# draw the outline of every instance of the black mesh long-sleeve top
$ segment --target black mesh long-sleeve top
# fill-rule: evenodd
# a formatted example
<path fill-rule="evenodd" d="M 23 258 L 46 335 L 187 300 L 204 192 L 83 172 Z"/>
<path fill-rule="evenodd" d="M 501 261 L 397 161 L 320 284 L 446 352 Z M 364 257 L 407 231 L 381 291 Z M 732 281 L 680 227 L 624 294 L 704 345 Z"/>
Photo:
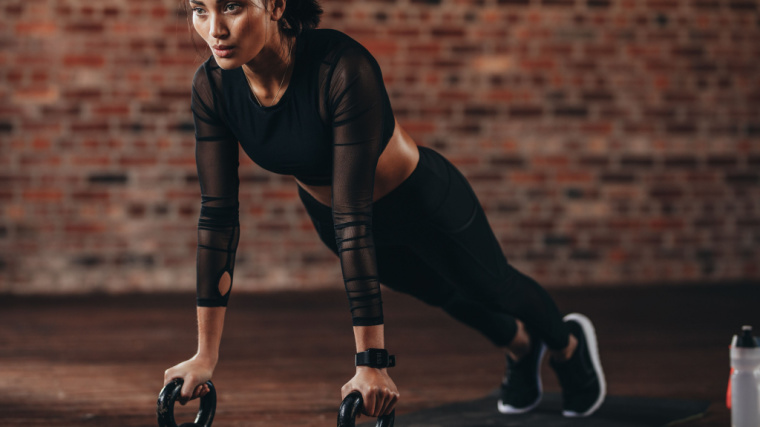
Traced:
<path fill-rule="evenodd" d="M 297 37 L 290 82 L 278 103 L 270 107 L 261 107 L 253 97 L 241 68 L 226 70 L 219 67 L 212 56 L 199 67 L 193 79 L 192 108 L 196 132 L 196 159 L 202 196 L 201 212 L 198 225 L 197 276 L 197 305 L 202 306 L 226 306 L 229 292 L 222 296 L 218 284 L 226 272 L 232 278 L 236 250 L 239 238 L 238 205 L 238 143 L 254 162 L 271 172 L 292 175 L 309 185 L 332 185 L 332 210 L 337 245 L 354 326 L 383 324 L 382 305 L 376 265 L 372 227 L 372 206 L 375 171 L 378 159 L 394 131 L 394 118 L 378 64 L 363 46 L 342 32 L 328 29 L 305 30 Z"/>

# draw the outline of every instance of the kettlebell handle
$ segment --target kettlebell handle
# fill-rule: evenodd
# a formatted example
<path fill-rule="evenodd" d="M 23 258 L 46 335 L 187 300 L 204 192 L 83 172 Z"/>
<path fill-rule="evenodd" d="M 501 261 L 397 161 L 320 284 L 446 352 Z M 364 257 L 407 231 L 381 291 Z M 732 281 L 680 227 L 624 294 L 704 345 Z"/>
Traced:
<path fill-rule="evenodd" d="M 182 378 L 177 378 L 168 383 L 160 392 L 157 403 L 157 415 L 159 427 L 177 427 L 174 415 L 174 405 L 180 396 L 183 383 Z M 210 390 L 207 394 L 200 399 L 200 407 L 194 423 L 184 423 L 178 427 L 211 427 L 214 418 L 216 407 L 216 391 L 212 381 L 207 381 L 206 384 Z"/>
<path fill-rule="evenodd" d="M 362 395 L 357 391 L 353 391 L 345 397 L 341 404 L 339 410 L 337 427 L 355 427 L 355 419 L 361 410 L 363 403 Z M 376 427 L 393 427 L 395 420 L 395 410 L 390 413 L 390 414 L 381 416 L 377 420 Z"/>

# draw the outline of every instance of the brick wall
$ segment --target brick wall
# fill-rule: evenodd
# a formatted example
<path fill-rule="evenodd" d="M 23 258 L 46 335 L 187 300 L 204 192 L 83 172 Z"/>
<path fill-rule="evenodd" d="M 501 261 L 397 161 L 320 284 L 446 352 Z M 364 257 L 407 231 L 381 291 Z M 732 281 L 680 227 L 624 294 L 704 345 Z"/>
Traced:
<path fill-rule="evenodd" d="M 461 168 L 478 193 L 510 262 L 548 286 L 760 279 L 760 22 L 758 1 L 682 0 L 408 0 L 364 1 L 325 1 L 323 26 L 341 29 L 368 46 L 381 64 L 397 118 L 419 144 L 437 148 Z M 22 293 L 193 289 L 199 190 L 195 174 L 193 128 L 189 107 L 189 87 L 194 70 L 209 52 L 194 49 L 185 16 L 177 12 L 178 0 L 83 1 L 67 0 L 4 0 L 0 8 L 0 291 Z M 265 172 L 241 155 L 241 237 L 235 281 L 235 289 L 342 287 L 337 260 L 319 241 L 298 200 L 292 178 Z"/>

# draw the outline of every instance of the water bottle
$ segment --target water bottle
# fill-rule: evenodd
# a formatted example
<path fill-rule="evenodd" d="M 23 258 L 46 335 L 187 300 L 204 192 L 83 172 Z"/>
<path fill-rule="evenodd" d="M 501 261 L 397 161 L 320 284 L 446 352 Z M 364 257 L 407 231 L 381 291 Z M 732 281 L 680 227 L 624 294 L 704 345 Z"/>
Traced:
<path fill-rule="evenodd" d="M 730 379 L 731 385 L 730 389 L 731 395 L 731 419 L 732 427 L 760 427 L 760 347 L 757 339 L 752 335 L 752 326 L 743 326 L 741 334 L 733 337 L 730 349 L 730 353 L 732 373 Z"/>

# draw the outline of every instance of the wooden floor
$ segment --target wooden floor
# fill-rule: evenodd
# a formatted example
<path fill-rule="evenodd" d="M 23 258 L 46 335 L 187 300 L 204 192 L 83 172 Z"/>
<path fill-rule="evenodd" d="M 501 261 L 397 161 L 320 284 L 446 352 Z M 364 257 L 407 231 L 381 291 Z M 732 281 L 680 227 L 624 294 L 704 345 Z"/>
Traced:
<path fill-rule="evenodd" d="M 195 348 L 194 295 L 183 295 L 46 298 L 3 297 L 0 303 L 0 412 L 3 426 L 155 426 L 155 404 L 164 369 L 192 355 Z M 730 338 L 743 324 L 754 323 L 760 330 L 760 284 L 739 285 L 551 290 L 562 311 L 581 311 L 595 321 L 610 394 L 711 400 L 712 404 L 706 417 L 682 425 L 687 426 L 729 426 L 729 414 L 724 405 L 729 364 L 728 349 Z M 221 361 L 213 378 L 220 396 L 215 426 L 334 426 L 341 386 L 353 375 L 353 340 L 345 293 L 337 291 L 317 293 L 289 293 L 254 295 L 233 294 L 223 340 Z M 390 371 L 402 394 L 397 413 L 483 396 L 498 385 L 504 366 L 503 355 L 475 332 L 407 296 L 384 290 L 387 345 L 398 356 L 398 366 Z M 549 391 L 559 390 L 552 371 L 544 365 L 544 382 Z M 177 411 L 179 421 L 190 421 L 195 402 Z"/>

